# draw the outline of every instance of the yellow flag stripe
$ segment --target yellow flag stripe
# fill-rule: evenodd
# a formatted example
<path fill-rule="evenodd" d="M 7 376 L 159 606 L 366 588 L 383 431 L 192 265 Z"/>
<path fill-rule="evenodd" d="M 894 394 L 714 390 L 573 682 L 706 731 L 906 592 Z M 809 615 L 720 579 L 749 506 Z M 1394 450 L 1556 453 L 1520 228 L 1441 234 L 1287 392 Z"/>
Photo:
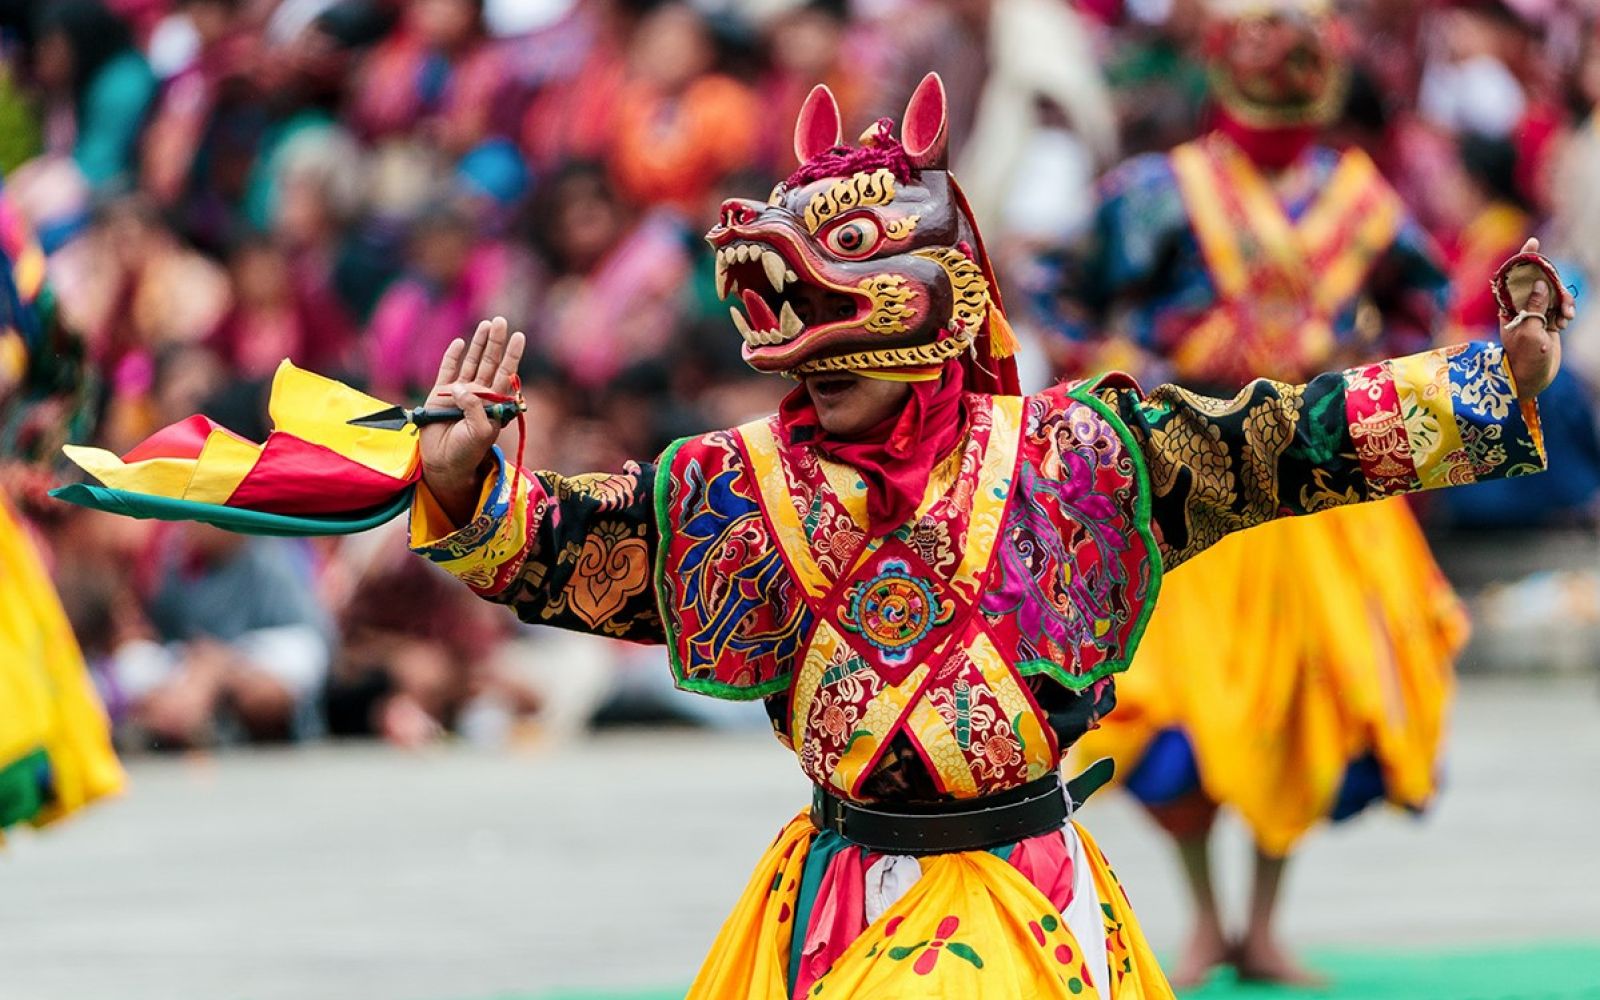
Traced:
<path fill-rule="evenodd" d="M 275 375 L 269 403 L 269 412 L 276 430 L 322 445 L 344 457 L 395 479 L 409 479 L 416 470 L 420 455 L 413 429 L 400 432 L 349 425 L 348 421 L 386 408 L 389 404 L 336 381 L 298 368 L 285 360 Z"/>

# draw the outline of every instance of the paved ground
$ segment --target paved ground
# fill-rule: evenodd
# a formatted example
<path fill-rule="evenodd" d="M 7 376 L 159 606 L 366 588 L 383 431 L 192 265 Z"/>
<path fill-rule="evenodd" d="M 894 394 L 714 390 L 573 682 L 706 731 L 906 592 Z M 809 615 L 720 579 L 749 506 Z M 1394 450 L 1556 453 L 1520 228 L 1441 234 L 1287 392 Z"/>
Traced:
<path fill-rule="evenodd" d="M 804 781 L 769 737 L 679 734 L 609 736 L 521 755 L 454 750 L 409 757 L 375 748 L 331 748 L 136 763 L 132 795 L 45 836 L 20 836 L 0 859 L 0 999 L 14 1000 L 470 1000 L 580 988 L 627 989 L 684 985 L 760 850 L 804 800 Z M 1600 686 L 1593 681 L 1477 681 L 1464 690 L 1450 761 L 1453 787 L 1425 823 L 1383 814 L 1314 840 L 1295 873 L 1287 925 L 1296 942 L 1347 951 L 1600 940 Z M 1183 926 L 1167 856 L 1126 804 L 1108 795 L 1086 817 L 1118 868 L 1158 949 L 1171 947 Z M 1243 845 L 1228 842 L 1229 871 L 1241 869 Z"/>

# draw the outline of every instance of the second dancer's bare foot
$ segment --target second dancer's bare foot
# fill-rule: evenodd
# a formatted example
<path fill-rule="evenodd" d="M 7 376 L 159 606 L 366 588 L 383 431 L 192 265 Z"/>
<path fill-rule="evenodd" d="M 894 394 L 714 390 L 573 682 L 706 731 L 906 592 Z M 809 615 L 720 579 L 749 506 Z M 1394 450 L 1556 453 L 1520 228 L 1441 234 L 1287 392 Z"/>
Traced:
<path fill-rule="evenodd" d="M 1194 989 L 1205 984 L 1215 970 L 1229 961 L 1230 950 L 1219 929 L 1215 927 L 1199 926 L 1193 931 L 1170 978 L 1171 987 L 1181 990 Z"/>
<path fill-rule="evenodd" d="M 1231 958 L 1241 981 L 1270 983 L 1309 989 L 1323 988 L 1329 985 L 1328 979 L 1303 965 L 1275 940 L 1269 937 L 1248 936 L 1235 947 Z"/>

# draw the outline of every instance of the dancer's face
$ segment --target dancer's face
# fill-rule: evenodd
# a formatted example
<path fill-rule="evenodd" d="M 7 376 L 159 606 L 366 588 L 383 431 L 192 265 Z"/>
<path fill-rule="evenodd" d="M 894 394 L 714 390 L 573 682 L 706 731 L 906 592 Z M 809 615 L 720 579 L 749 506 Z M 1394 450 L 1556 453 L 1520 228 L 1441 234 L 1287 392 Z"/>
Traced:
<path fill-rule="evenodd" d="M 910 394 L 910 387 L 908 383 L 869 378 L 847 372 L 827 372 L 803 376 L 803 384 L 816 410 L 822 427 L 831 435 L 847 439 L 857 437 L 885 421 L 903 407 Z"/>

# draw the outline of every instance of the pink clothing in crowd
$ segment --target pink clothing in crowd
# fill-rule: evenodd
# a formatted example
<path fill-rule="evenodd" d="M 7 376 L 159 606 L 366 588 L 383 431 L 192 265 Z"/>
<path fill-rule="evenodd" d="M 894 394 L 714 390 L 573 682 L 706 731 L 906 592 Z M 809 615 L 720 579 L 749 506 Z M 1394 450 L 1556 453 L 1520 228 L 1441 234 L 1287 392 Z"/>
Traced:
<path fill-rule="evenodd" d="M 525 316 L 526 312 L 508 308 L 507 295 L 515 293 L 526 284 L 526 268 L 520 254 L 507 244 L 492 241 L 474 247 L 459 277 L 449 288 L 439 292 L 419 278 L 406 278 L 392 285 L 380 300 L 367 331 L 372 385 L 385 391 L 429 389 L 433 383 L 441 356 L 453 338 L 470 335 L 479 320 L 492 315 Z"/>
<path fill-rule="evenodd" d="M 683 289 L 691 270 L 682 228 L 673 214 L 662 211 L 647 216 L 586 275 L 555 284 L 548 301 L 549 326 L 539 345 L 569 378 L 586 387 L 602 387 L 630 363 L 660 356 L 668 347 L 681 314 Z"/>

